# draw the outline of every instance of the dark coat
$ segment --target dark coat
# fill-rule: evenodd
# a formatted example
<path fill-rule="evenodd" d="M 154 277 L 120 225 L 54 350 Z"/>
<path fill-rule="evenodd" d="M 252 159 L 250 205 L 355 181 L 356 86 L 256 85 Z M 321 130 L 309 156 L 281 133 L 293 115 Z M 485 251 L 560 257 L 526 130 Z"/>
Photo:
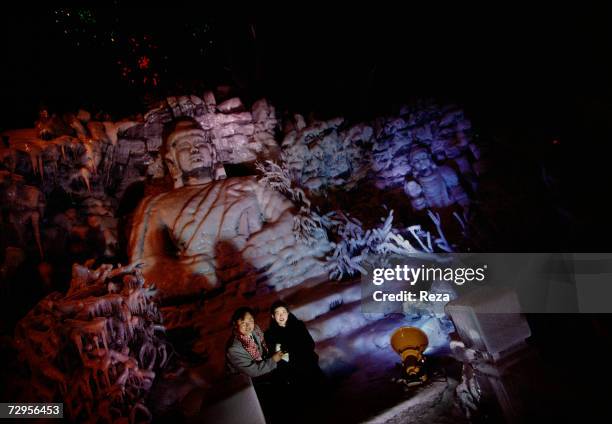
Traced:
<path fill-rule="evenodd" d="M 273 318 L 269 328 L 265 333 L 265 340 L 271 352 L 275 352 L 277 343 L 281 345 L 281 349 L 289 353 L 289 363 L 279 362 L 279 368 L 283 368 L 289 379 L 297 383 L 303 383 L 321 378 L 322 374 L 318 364 L 318 356 L 315 351 L 315 343 L 303 322 L 298 319 L 291 313 L 290 313 L 285 327 L 280 327 Z"/>

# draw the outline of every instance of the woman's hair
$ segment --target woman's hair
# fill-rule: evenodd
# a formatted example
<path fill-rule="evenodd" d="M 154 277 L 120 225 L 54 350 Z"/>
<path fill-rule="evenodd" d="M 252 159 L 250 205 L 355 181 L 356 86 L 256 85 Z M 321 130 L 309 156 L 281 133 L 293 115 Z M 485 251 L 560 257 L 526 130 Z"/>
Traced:
<path fill-rule="evenodd" d="M 242 306 L 235 310 L 232 316 L 231 321 L 232 326 L 236 324 L 239 320 L 243 320 L 246 314 L 248 313 L 252 315 L 254 318 L 255 314 L 255 313 L 253 309 L 247 306 Z"/>
<path fill-rule="evenodd" d="M 280 307 L 281 307 L 285 308 L 287 312 L 289 312 L 289 308 L 288 305 L 284 302 L 280 300 L 278 300 L 273 303 L 270 309 L 270 312 L 273 316 L 274 314 L 276 309 Z"/>

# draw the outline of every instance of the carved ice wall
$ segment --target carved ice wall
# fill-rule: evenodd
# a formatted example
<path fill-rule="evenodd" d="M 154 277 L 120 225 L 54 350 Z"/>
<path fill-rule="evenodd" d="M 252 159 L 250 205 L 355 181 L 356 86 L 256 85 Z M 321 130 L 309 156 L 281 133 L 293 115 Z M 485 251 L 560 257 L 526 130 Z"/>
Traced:
<path fill-rule="evenodd" d="M 378 118 L 372 122 L 352 125 L 340 118 L 327 121 L 315 122 L 305 127 L 296 124 L 285 136 L 282 145 L 282 156 L 287 168 L 291 170 L 298 184 L 315 191 L 330 188 L 349 190 L 365 178 L 372 179 L 377 187 L 384 189 L 403 186 L 406 176 L 411 173 L 409 154 L 411 146 L 418 145 L 427 148 L 439 164 L 446 164 L 454 168 L 472 184 L 476 183 L 474 174 L 480 171 L 480 156 L 477 146 L 472 141 L 471 124 L 461 109 L 452 105 L 440 107 L 434 104 L 424 106 L 403 108 L 398 116 Z"/>
<path fill-rule="evenodd" d="M 164 338 L 164 328 L 161 324 L 161 316 L 153 298 L 154 290 L 143 287 L 144 281 L 137 268 L 132 266 L 113 269 L 112 265 L 104 265 L 95 270 L 75 264 L 70 289 L 66 294 L 54 292 L 38 303 L 17 325 L 15 339 L 21 360 L 25 362 L 31 375 L 31 389 L 37 402 L 63 402 L 66 416 L 73 422 L 120 422 L 122 418 L 131 422 L 149 422 L 152 417 L 144 401 L 158 370 L 168 362 L 170 352 Z"/>
<path fill-rule="evenodd" d="M 6 131 L 2 134 L 4 142 L 0 149 L 0 160 L 4 169 L 23 178 L 3 176 L 2 194 L 6 196 L 18 186 L 24 200 L 26 192 L 31 194 L 25 204 L 3 207 L 10 210 L 15 222 L 29 222 L 34 234 L 37 221 L 34 210 L 38 208 L 41 220 L 44 201 L 34 201 L 36 187 L 46 199 L 57 187 L 69 194 L 78 210 L 81 233 L 90 227 L 104 235 L 106 255 L 115 255 L 117 240 L 117 207 L 126 189 L 135 183 L 162 179 L 166 173 L 159 152 L 164 124 L 179 116 L 192 116 L 206 129 L 212 130 L 219 156 L 224 163 L 233 164 L 278 157 L 282 149 L 281 163 L 288 169 L 295 184 L 316 194 L 330 188 L 350 190 L 365 181 L 371 181 L 382 190 L 403 186 L 411 174 L 409 151 L 413 145 L 426 147 L 435 163 L 454 169 L 467 192 L 476 189 L 478 173 L 483 169 L 478 146 L 472 141 L 471 124 L 460 108 L 433 104 L 401 109 L 399 116 L 383 117 L 367 123 L 352 124 L 340 118 L 306 124 L 300 115 L 296 115 L 292 125 L 285 125 L 286 132 L 280 146 L 275 137 L 279 128 L 275 109 L 264 99 L 255 102 L 249 110 L 235 97 L 218 104 L 212 92 L 206 92 L 202 98 L 193 95 L 167 98 L 143 116 L 116 122 L 94 120 L 87 111 L 39 120 L 36 128 Z M 53 227 L 54 217 L 46 217 L 44 228 Z M 407 196 L 418 189 L 407 184 Z M 412 207 L 418 210 L 421 206 L 416 197 Z"/>
<path fill-rule="evenodd" d="M 213 94 L 207 91 L 202 99 L 196 96 L 169 97 L 148 113 L 133 120 L 123 120 L 116 122 L 94 120 L 88 112 L 41 118 L 37 123 L 36 128 L 6 131 L 2 133 L 3 143 L 0 147 L 0 168 L 4 168 L 0 195 L 7 197 L 17 188 L 20 192 L 21 204 L 12 206 L 5 203 L 3 207 L 9 209 L 15 223 L 31 222 L 34 227 L 38 222 L 33 211 L 44 204 L 44 198 L 59 188 L 70 196 L 78 212 L 76 220 L 82 235 L 90 229 L 102 234 L 106 244 L 105 253 L 110 256 L 117 254 L 117 208 L 126 189 L 135 183 L 152 178 L 164 178 L 165 170 L 158 151 L 161 144 L 163 125 L 178 116 L 192 116 L 207 129 L 212 129 L 215 135 L 215 142 L 223 163 L 239 163 L 253 161 L 259 156 L 268 157 L 278 154 L 278 145 L 274 138 L 277 122 L 274 108 L 264 99 L 256 101 L 248 111 L 236 97 L 217 104 Z M 66 228 L 53 224 L 65 218 L 48 217 L 45 229 L 56 232 Z M 33 198 L 36 186 L 43 196 L 42 202 Z M 20 245 L 26 245 L 20 233 Z"/>
<path fill-rule="evenodd" d="M 368 181 L 382 190 L 401 188 L 411 176 L 410 148 L 415 145 L 423 146 L 437 163 L 452 167 L 467 185 L 466 189 L 474 189 L 482 166 L 477 145 L 472 141 L 471 124 L 461 110 L 453 106 L 428 105 L 403 109 L 398 116 L 380 118 L 368 123 L 353 124 L 342 119 L 306 123 L 298 114 L 278 143 L 278 123 L 275 110 L 266 100 L 257 101 L 249 110 L 235 97 L 218 104 L 211 92 L 202 97 L 192 96 L 170 97 L 142 117 L 118 122 L 98 121 L 82 111 L 60 125 L 39 125 L 37 129 L 9 131 L 0 151 L 3 196 L 19 193 L 22 200 L 14 205 L 4 204 L 8 212 L 35 229 L 37 212 L 42 242 L 63 233 L 86 236 L 93 228 L 104 238 L 105 254 L 112 257 L 117 248 L 117 209 L 122 197 L 134 183 L 155 183 L 163 180 L 166 173 L 159 154 L 164 124 L 180 116 L 192 116 L 205 128 L 214 131 L 214 141 L 222 160 L 229 164 L 252 162 L 258 159 L 278 159 L 296 189 L 303 189 L 314 196 L 325 193 L 328 189 L 351 190 Z M 273 291 L 251 292 L 235 275 L 229 260 L 221 271 L 226 280 L 223 293 L 198 304 L 160 308 L 169 328 L 191 327 L 201 335 L 193 351 L 209 357 L 211 366 L 220 369 L 223 356 L 219 351 L 227 336 L 227 320 L 235 307 L 248 303 L 263 311 L 279 297 L 288 301 L 297 316 L 304 320 L 315 337 L 323 365 L 327 370 L 351 361 L 351 357 L 384 348 L 387 336 L 400 322 L 380 321 L 381 316 L 364 316 L 359 309 L 360 290 L 357 281 L 278 284 Z M 449 245 L 441 232 L 433 239 L 418 228 L 407 226 L 401 234 L 391 227 L 391 213 L 379 228 L 366 228 L 348 219 L 341 219 L 340 241 L 334 245 L 330 260 L 345 269 L 344 277 L 359 268 L 357 258 L 364 252 L 384 254 L 396 250 L 426 250 Z M 55 294 L 42 301 L 22 323 L 22 349 L 30 350 L 29 361 L 36 357 L 31 351 L 46 352 L 40 358 L 53 362 L 51 353 L 60 350 L 53 337 L 44 340 L 38 326 L 51 334 L 73 328 L 62 320 L 75 311 L 67 306 L 79 279 L 75 278 L 72 292 L 65 297 Z M 83 305 L 91 305 L 95 314 L 85 320 L 88 328 L 96 317 L 111 320 L 120 314 L 109 299 L 118 300 L 126 286 L 118 282 L 109 283 L 100 273 L 92 284 L 92 296 L 78 297 Z M 308 207 L 297 215 L 293 225 L 282 236 L 330 229 L 316 220 L 334 218 L 324 213 L 313 215 Z M 58 187 L 70 195 L 76 206 L 54 216 L 45 216 L 46 201 Z M 416 324 L 424 328 L 437 347 L 445 345 L 447 328 L 439 316 L 426 316 Z M 31 362 L 33 368 L 52 370 L 40 377 L 40 390 L 61 390 L 63 375 L 46 366 Z M 91 349 L 104 355 L 113 349 L 97 334 Z M 128 367 L 120 364 L 132 363 L 127 357 L 113 354 L 115 365 L 135 372 L 143 367 L 143 363 Z M 149 374 L 143 371 L 134 378 L 146 388 Z M 101 357 L 88 352 L 85 363 L 94 366 Z M 77 384 L 90 398 L 98 392 Z M 439 231 L 439 216 L 431 215 Z M 21 255 L 11 250 L 7 260 Z M 132 399 L 132 405 L 138 404 L 138 395 Z M 82 293 L 89 293 L 85 283 Z"/>

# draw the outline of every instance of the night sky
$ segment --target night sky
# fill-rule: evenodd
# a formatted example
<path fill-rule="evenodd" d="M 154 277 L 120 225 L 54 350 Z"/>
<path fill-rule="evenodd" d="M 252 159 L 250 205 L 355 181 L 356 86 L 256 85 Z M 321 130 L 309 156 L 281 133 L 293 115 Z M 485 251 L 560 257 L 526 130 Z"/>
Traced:
<path fill-rule="evenodd" d="M 81 106 L 93 112 L 106 111 L 115 119 L 147 111 L 150 104 L 168 95 L 197 94 L 220 85 L 230 85 L 247 104 L 260 97 L 268 97 L 279 110 L 289 110 L 322 119 L 342 115 L 355 121 L 398 112 L 400 104 L 423 98 L 462 105 L 483 139 L 502 142 L 500 150 L 518 148 L 513 160 L 520 169 L 523 156 L 551 164 L 566 182 L 565 199 L 588 212 L 585 220 L 596 220 L 589 215 L 604 201 L 607 186 L 612 124 L 612 15 L 608 7 L 591 5 L 519 6 L 514 3 L 496 7 L 437 4 L 427 6 L 347 7 L 333 11 L 314 5 L 301 5 L 247 14 L 213 14 L 208 10 L 139 8 L 125 9 L 115 0 L 115 6 L 103 9 L 56 9 L 5 12 L 3 21 L 1 86 L 3 109 L 0 119 L 0 129 L 33 126 L 39 108 L 44 105 L 52 112 L 76 111 Z"/>
<path fill-rule="evenodd" d="M 249 16 L 221 17 L 190 9 L 121 8 L 91 9 L 53 9 L 42 11 L 6 12 L 2 27 L 2 90 L 6 112 L 2 115 L 1 127 L 30 126 L 41 103 L 53 111 L 78 108 L 104 109 L 118 117 L 145 109 L 144 103 L 167 95 L 200 94 L 203 89 L 223 84 L 233 85 L 246 101 L 265 95 L 278 105 L 305 113 L 313 111 L 322 117 L 339 114 L 360 118 L 393 111 L 396 105 L 420 96 L 456 101 L 471 108 L 474 113 L 503 124 L 521 118 L 548 131 L 563 131 L 570 116 L 582 121 L 584 113 L 609 113 L 612 88 L 610 13 L 602 7 L 568 6 L 540 8 L 511 6 L 493 8 L 441 5 L 377 11 L 353 8 L 332 13 L 314 6 L 276 11 L 272 17 L 260 12 Z"/>

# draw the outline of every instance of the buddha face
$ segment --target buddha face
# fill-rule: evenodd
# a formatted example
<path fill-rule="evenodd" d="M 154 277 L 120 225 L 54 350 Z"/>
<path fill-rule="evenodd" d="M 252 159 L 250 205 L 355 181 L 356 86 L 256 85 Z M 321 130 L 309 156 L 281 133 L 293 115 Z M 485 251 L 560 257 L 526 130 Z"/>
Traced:
<path fill-rule="evenodd" d="M 213 164 L 213 155 L 211 143 L 207 141 L 203 135 L 192 135 L 176 139 L 172 146 L 175 151 L 175 155 L 178 167 L 184 172 L 188 174 L 192 172 L 203 168 L 210 169 Z"/>
<path fill-rule="evenodd" d="M 185 185 L 195 185 L 207 183 L 213 180 L 224 178 L 225 174 L 222 164 L 217 160 L 217 153 L 213 139 L 213 134 L 209 131 L 203 130 L 197 122 L 191 119 L 184 119 L 176 122 L 173 130 L 166 138 L 162 147 L 164 160 L 173 179 L 175 188 L 179 188 Z"/>
<path fill-rule="evenodd" d="M 411 155 L 410 159 L 410 163 L 413 169 L 413 174 L 417 177 L 423 177 L 431 175 L 433 172 L 433 163 L 430 158 L 428 153 L 424 151 L 420 150 Z"/>

